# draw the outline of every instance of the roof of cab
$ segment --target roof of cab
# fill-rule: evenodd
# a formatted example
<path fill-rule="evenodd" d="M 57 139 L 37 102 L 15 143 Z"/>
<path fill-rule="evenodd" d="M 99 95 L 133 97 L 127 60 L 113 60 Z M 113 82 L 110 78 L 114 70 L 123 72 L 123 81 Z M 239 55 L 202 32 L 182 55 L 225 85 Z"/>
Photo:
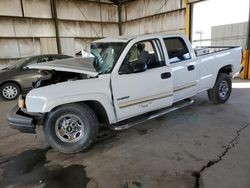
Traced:
<path fill-rule="evenodd" d="M 126 43 L 133 39 L 140 37 L 140 38 L 152 36 L 155 37 L 170 36 L 168 37 L 184 36 L 181 34 L 171 34 L 160 33 L 156 34 L 149 34 L 139 35 L 129 36 L 125 36 L 109 37 L 93 41 L 93 43 L 104 43 L 117 42 L 121 42 Z"/>
<path fill-rule="evenodd" d="M 123 42 L 125 43 L 134 38 L 136 37 L 130 36 L 118 36 L 116 37 L 109 37 L 93 41 L 94 43 L 98 43 L 113 42 Z"/>

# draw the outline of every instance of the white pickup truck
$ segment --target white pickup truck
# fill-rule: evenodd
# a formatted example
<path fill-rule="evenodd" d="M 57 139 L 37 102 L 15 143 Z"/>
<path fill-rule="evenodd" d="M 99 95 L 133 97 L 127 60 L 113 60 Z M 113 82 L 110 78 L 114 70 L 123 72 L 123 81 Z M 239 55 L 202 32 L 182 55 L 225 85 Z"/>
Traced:
<path fill-rule="evenodd" d="M 207 90 L 209 99 L 215 104 L 224 103 L 229 99 L 231 92 L 231 79 L 241 71 L 242 50 L 240 47 L 216 48 L 211 52 L 207 49 L 194 50 L 188 40 L 183 35 L 142 35 L 144 36 L 129 37 L 105 38 L 91 43 L 90 51 L 92 55 L 88 57 L 82 57 L 33 65 L 28 68 L 37 69 L 43 77 L 34 82 L 34 88 L 25 96 L 19 97 L 19 105 L 12 109 L 7 118 L 10 126 L 23 132 L 34 133 L 36 126 L 42 125 L 47 139 L 50 145 L 57 150 L 66 153 L 72 153 L 84 150 L 94 142 L 97 135 L 99 126 L 106 126 L 116 130 L 122 130 L 142 122 L 162 115 L 185 106 L 194 102 L 189 98 L 200 92 Z"/>

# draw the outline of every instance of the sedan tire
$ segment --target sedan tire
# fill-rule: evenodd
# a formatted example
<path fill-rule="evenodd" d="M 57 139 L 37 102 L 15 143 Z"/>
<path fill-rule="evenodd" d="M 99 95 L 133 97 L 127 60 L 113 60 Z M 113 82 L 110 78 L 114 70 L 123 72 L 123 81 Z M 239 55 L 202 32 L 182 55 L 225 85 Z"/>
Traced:
<path fill-rule="evenodd" d="M 18 85 L 14 83 L 9 82 L 4 84 L 3 84 L 0 89 L 1 93 L 1 97 L 5 100 L 10 101 L 16 99 L 20 94 L 20 89 Z"/>

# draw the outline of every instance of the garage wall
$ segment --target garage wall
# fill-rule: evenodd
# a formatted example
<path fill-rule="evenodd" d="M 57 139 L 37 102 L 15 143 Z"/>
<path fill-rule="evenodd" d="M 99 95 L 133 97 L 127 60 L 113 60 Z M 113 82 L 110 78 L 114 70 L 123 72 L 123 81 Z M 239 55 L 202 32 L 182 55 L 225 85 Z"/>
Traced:
<path fill-rule="evenodd" d="M 247 44 L 248 34 L 248 22 L 243 22 L 245 23 L 238 23 L 225 25 L 217 26 L 213 26 L 211 29 L 211 45 L 214 46 L 241 46 L 242 48 L 246 48 Z"/>
<path fill-rule="evenodd" d="M 67 54 L 72 56 L 81 49 L 85 49 L 89 47 L 89 43 L 94 40 L 97 39 L 110 36 L 119 35 L 118 22 L 118 14 L 117 7 L 110 3 L 99 3 L 87 1 L 79 1 L 61 0 L 57 0 L 57 7 L 59 23 L 59 34 L 61 38 L 62 49 L 62 53 Z"/>
<path fill-rule="evenodd" d="M 131 1 L 127 2 L 122 5 L 122 33 L 126 35 L 130 35 L 148 33 L 162 32 L 165 33 L 185 33 L 185 5 L 184 0 L 159 0 L 155 1 L 151 0 L 138 0 L 136 1 Z"/>
<path fill-rule="evenodd" d="M 54 19 L 52 17 L 51 4 L 50 0 L 0 0 L 0 67 L 18 58 L 38 54 L 57 53 L 56 36 Z M 57 6 L 57 11 L 59 22 L 59 34 L 62 47 L 62 51 L 64 54 L 73 55 L 82 48 L 88 48 L 89 43 L 93 40 L 108 36 L 119 35 L 118 22 L 118 15 L 117 6 L 115 6 L 107 0 L 99 0 L 98 2 L 89 0 L 88 1 L 66 0 L 56 0 Z"/>
<path fill-rule="evenodd" d="M 61 43 L 62 53 L 74 56 L 73 55 L 81 49 L 87 49 L 91 41 L 104 37 L 111 36 L 115 36 L 119 35 L 119 25 L 121 26 L 121 33 L 124 35 L 132 35 L 157 32 L 166 33 L 185 33 L 185 0 L 137 0 L 124 2 L 121 6 L 121 24 L 119 24 L 118 12 L 118 6 L 107 0 L 56 0 L 57 7 L 59 34 Z M 55 25 L 51 9 L 51 0 L 0 0 L 0 66 L 18 58 L 31 55 L 38 54 L 57 53 Z"/>

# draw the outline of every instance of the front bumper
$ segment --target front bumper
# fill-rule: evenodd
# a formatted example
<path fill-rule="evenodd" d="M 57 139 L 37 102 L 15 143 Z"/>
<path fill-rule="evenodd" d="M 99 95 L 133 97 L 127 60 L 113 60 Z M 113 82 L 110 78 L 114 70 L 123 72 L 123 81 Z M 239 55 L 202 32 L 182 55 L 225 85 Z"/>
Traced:
<path fill-rule="evenodd" d="M 37 119 L 41 118 L 40 116 L 39 118 L 31 115 L 24 112 L 17 106 L 16 106 L 8 113 L 7 118 L 8 122 L 11 128 L 13 128 L 25 133 L 36 133 L 35 129 L 36 127 Z"/>

